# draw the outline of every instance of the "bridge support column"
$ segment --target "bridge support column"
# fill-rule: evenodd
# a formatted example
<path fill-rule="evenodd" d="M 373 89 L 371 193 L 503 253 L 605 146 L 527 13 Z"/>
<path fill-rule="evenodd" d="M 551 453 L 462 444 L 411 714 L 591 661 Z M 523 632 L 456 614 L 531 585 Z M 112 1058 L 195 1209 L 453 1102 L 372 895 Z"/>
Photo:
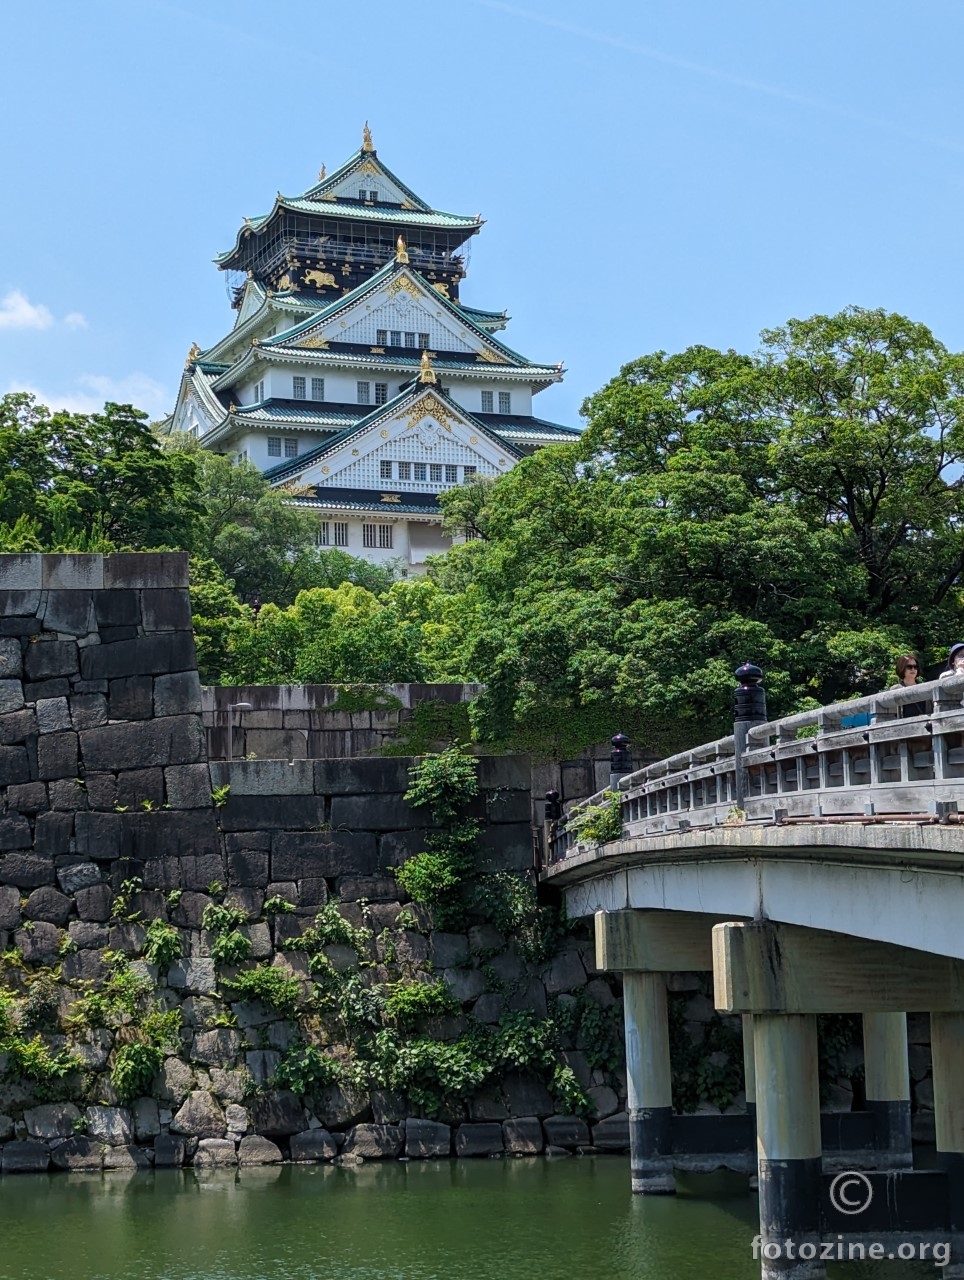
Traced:
<path fill-rule="evenodd" d="M 931 1040 L 937 1153 L 939 1166 L 948 1174 L 951 1227 L 955 1232 L 964 1232 L 964 1012 L 931 1013 Z M 960 1280 L 964 1275 L 964 1257 L 957 1256 L 949 1267 L 944 1268 L 945 1280 Z"/>
<path fill-rule="evenodd" d="M 633 1193 L 668 1194 L 676 1192 L 672 1156 L 672 1095 L 666 982 L 662 973 L 627 971 L 623 975 L 631 1172 Z"/>
<path fill-rule="evenodd" d="M 812 1015 L 763 1015 L 753 1016 L 754 1048 L 757 1088 L 757 1134 L 762 1280 L 823 1280 L 827 1271 L 819 1258 L 819 1201 L 821 1162 L 821 1146 L 816 1017 Z"/>
<path fill-rule="evenodd" d="M 881 1159 L 881 1168 L 912 1168 L 911 1113 L 906 1014 L 902 1013 L 863 1013 L 863 1031 L 867 1109 L 875 1115 L 876 1147 Z"/>
<path fill-rule="evenodd" d="M 744 1064 L 746 1110 L 755 1131 L 756 1121 L 756 1082 L 753 1019 L 753 1014 L 742 1014 L 743 1056 Z"/>

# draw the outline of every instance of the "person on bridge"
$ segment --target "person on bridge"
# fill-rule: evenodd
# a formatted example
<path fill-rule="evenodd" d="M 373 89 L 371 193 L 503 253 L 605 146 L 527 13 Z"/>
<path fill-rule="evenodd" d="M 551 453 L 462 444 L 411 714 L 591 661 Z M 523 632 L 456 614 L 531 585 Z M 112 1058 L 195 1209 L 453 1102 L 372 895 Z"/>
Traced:
<path fill-rule="evenodd" d="M 940 673 L 939 679 L 945 679 L 955 676 L 964 675 L 964 643 L 959 642 L 952 645 L 948 652 L 948 667 Z"/>
<path fill-rule="evenodd" d="M 898 687 L 906 687 L 915 686 L 919 681 L 920 664 L 916 655 L 908 653 L 900 656 L 896 662 L 896 673 L 898 677 Z M 900 710 L 903 717 L 908 717 L 927 714 L 927 707 L 924 702 L 904 703 Z"/>

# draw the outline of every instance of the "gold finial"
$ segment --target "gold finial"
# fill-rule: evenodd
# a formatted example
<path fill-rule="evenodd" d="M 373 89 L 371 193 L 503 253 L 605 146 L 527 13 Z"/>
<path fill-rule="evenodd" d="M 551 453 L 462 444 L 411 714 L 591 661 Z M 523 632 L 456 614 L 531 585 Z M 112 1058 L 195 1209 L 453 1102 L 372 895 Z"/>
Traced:
<path fill-rule="evenodd" d="M 437 383 L 437 376 L 432 366 L 430 358 L 427 350 L 423 350 L 420 363 L 419 382 L 422 384 L 433 384 Z"/>
<path fill-rule="evenodd" d="M 326 167 L 323 162 L 318 174 L 318 181 L 324 181 L 326 177 Z"/>
<path fill-rule="evenodd" d="M 363 141 L 361 151 L 370 153 L 375 150 L 370 129 L 366 119 L 363 129 Z"/>
<path fill-rule="evenodd" d="M 201 349 L 195 341 L 189 349 L 185 362 L 185 368 L 188 368 L 192 362 L 196 361 L 201 354 Z"/>
<path fill-rule="evenodd" d="M 403 235 L 399 234 L 397 239 L 396 258 L 396 263 L 409 264 L 409 257 Z"/>

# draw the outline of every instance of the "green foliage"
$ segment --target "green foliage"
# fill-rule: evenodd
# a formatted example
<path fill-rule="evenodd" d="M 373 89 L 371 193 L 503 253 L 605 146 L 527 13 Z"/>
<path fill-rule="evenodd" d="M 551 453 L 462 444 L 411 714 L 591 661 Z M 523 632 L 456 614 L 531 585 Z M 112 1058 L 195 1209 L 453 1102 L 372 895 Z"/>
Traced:
<path fill-rule="evenodd" d="M 144 956 L 148 962 L 165 968 L 182 955 L 182 942 L 179 930 L 174 926 L 160 919 L 155 919 L 148 925 Z"/>
<path fill-rule="evenodd" d="M 238 907 L 210 903 L 205 906 L 202 916 L 202 928 L 222 936 L 247 921 L 247 913 Z"/>
<path fill-rule="evenodd" d="M 469 704 L 464 702 L 454 703 L 432 700 L 415 704 L 409 718 L 401 721 L 397 738 L 382 750 L 385 756 L 403 756 L 418 755 L 472 741 L 472 724 Z"/>
<path fill-rule="evenodd" d="M 397 711 L 403 706 L 397 696 L 376 685 L 357 684 L 340 686 L 335 700 L 330 706 L 330 710 L 343 712 L 388 711 Z"/>
<path fill-rule="evenodd" d="M 429 1017 L 437 1017 L 461 1013 L 461 1005 L 444 981 L 438 980 L 433 982 L 401 981 L 390 984 L 384 1003 L 384 1011 L 387 1018 L 401 1028 L 412 1028 L 419 1020 Z"/>
<path fill-rule="evenodd" d="M 57 1096 L 59 1084 L 72 1072 L 82 1068 L 83 1063 L 77 1056 L 59 1048 L 51 1048 L 39 1033 L 29 1039 L 19 1034 L 11 1034 L 4 1037 L 0 1036 L 0 1053 L 8 1056 L 7 1070 L 32 1082 L 34 1096 L 39 1100 L 48 1100 Z"/>
<path fill-rule="evenodd" d="M 428 807 L 434 822 L 440 825 L 452 822 L 461 811 L 478 793 L 477 765 L 474 758 L 466 754 L 456 745 L 441 752 L 425 756 L 409 769 L 410 786 L 404 798 L 414 807 Z"/>
<path fill-rule="evenodd" d="M 121 1101 L 128 1102 L 148 1091 L 153 1078 L 163 1063 L 164 1054 L 162 1047 L 143 1041 L 136 1041 L 120 1047 L 114 1055 L 110 1076 L 111 1083 Z"/>
<path fill-rule="evenodd" d="M 317 1046 L 301 1044 L 289 1047 L 284 1053 L 272 1081 L 276 1087 L 287 1088 L 300 1095 L 309 1094 L 315 1089 L 338 1083 L 343 1076 L 343 1066 L 337 1059 L 321 1051 Z"/>
<path fill-rule="evenodd" d="M 221 808 L 226 804 L 230 791 L 230 784 L 223 784 L 212 789 L 211 796 L 215 808 Z"/>
<path fill-rule="evenodd" d="M 252 946 L 251 940 L 239 931 L 235 929 L 218 935 L 211 945 L 211 957 L 220 964 L 236 965 L 247 959 L 251 952 Z"/>
<path fill-rule="evenodd" d="M 575 834 L 577 841 L 591 846 L 603 844 L 620 839 L 622 831 L 621 796 L 617 791 L 605 791 L 600 803 L 583 805 L 571 812 L 566 823 L 567 829 Z"/>
<path fill-rule="evenodd" d="M 223 985 L 239 999 L 248 1000 L 257 1000 L 283 1017 L 291 1017 L 297 1012 L 302 1000 L 301 984 L 286 969 L 275 966 L 262 965 L 253 969 L 240 972 L 234 979 L 224 981 Z"/>
<path fill-rule="evenodd" d="M 295 912 L 295 906 L 280 895 L 273 895 L 264 900 L 262 911 L 264 915 L 270 918 L 280 914 L 289 914 Z"/>
<path fill-rule="evenodd" d="M 861 1016 L 857 1014 L 818 1014 L 818 1041 L 821 1100 L 825 1102 L 828 1098 L 830 1085 L 834 1083 L 841 1077 L 848 1077 L 853 1082 L 863 1080 L 863 1067 L 856 1069 L 851 1065 L 854 1058 L 863 1051 L 863 1029 Z"/>
<path fill-rule="evenodd" d="M 703 1026 L 702 1038 L 696 1044 L 686 1025 L 685 1009 L 693 994 L 669 993 L 669 1021 L 671 1056 L 673 1068 L 673 1104 L 678 1113 L 692 1112 L 704 1099 L 724 1110 L 744 1086 L 742 1036 L 717 1014 Z"/>

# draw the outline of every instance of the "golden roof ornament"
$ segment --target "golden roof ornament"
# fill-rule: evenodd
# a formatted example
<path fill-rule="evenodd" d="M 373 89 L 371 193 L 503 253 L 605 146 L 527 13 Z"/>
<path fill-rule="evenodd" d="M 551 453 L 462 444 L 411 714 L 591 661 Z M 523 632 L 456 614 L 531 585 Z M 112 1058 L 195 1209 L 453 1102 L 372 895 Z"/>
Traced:
<path fill-rule="evenodd" d="M 433 384 L 437 383 L 437 376 L 435 371 L 432 366 L 428 351 L 423 349 L 420 363 L 419 380 L 419 384 Z"/>
<path fill-rule="evenodd" d="M 323 162 L 318 174 L 318 181 L 320 182 L 325 180 L 326 176 L 326 166 Z"/>
<path fill-rule="evenodd" d="M 363 140 L 361 150 L 369 154 L 375 150 L 370 129 L 366 119 L 363 129 Z"/>
<path fill-rule="evenodd" d="M 185 368 L 188 368 L 192 363 L 198 359 L 201 354 L 201 349 L 195 341 L 189 349 L 185 362 Z"/>
<path fill-rule="evenodd" d="M 403 235 L 399 234 L 397 240 L 396 254 L 395 259 L 397 263 L 404 264 L 409 264 L 409 257 Z"/>

